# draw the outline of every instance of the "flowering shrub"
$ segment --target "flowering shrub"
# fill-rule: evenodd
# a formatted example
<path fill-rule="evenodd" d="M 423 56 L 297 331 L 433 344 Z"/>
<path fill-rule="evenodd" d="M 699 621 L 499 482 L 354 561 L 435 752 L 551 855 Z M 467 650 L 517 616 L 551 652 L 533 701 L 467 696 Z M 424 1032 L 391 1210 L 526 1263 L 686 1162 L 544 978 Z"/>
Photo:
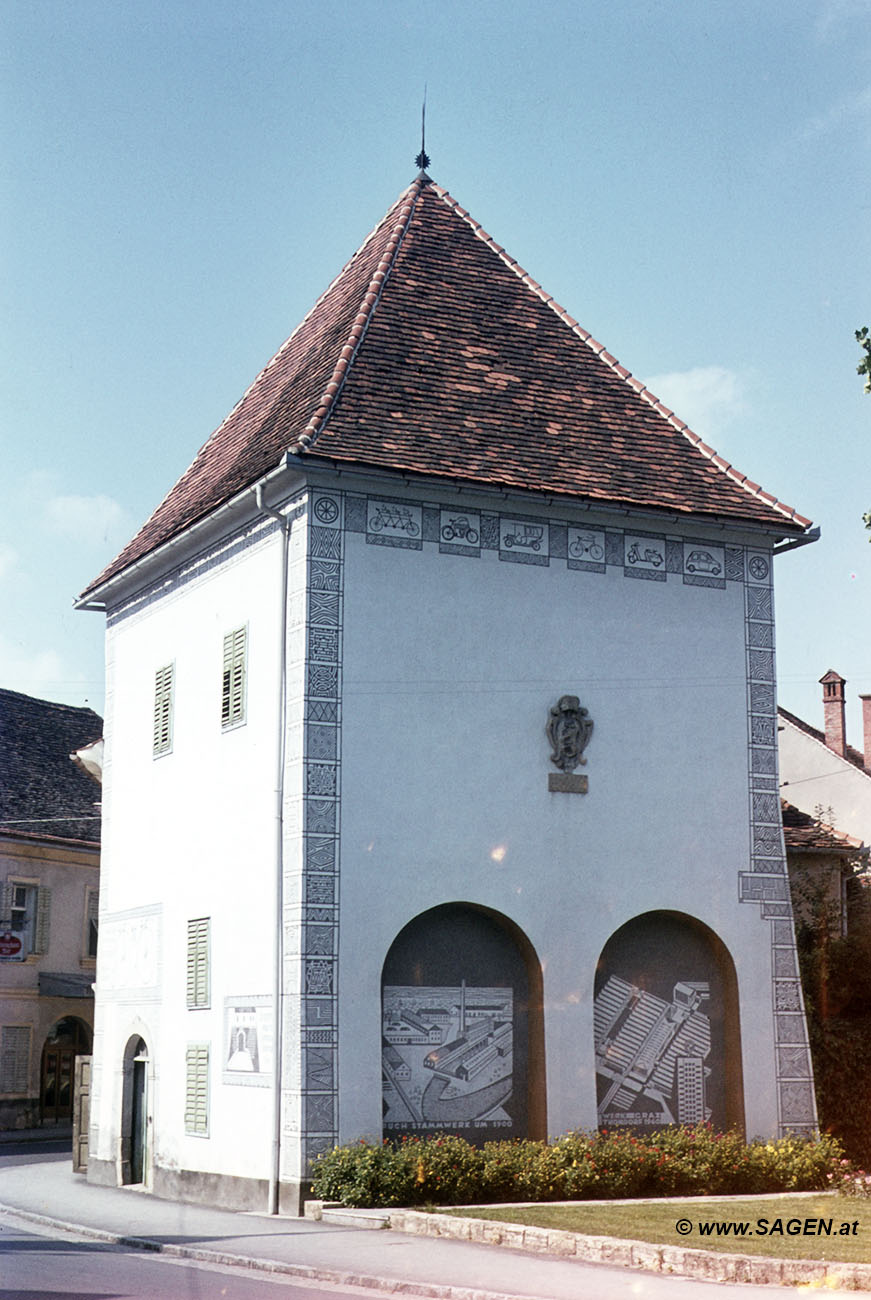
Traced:
<path fill-rule="evenodd" d="M 487 1142 L 481 1149 L 454 1135 L 404 1139 L 379 1146 L 363 1142 L 324 1153 L 314 1164 L 312 1187 L 314 1197 L 355 1206 L 382 1206 L 624 1198 L 640 1196 L 753 1194 L 834 1188 L 855 1195 L 871 1194 L 871 1178 L 852 1168 L 837 1141 L 827 1136 L 816 1140 L 794 1137 L 746 1143 L 736 1132 L 718 1133 L 706 1124 L 692 1127 L 675 1126 L 643 1135 L 626 1132 L 571 1133 L 550 1144 L 532 1141 Z"/>

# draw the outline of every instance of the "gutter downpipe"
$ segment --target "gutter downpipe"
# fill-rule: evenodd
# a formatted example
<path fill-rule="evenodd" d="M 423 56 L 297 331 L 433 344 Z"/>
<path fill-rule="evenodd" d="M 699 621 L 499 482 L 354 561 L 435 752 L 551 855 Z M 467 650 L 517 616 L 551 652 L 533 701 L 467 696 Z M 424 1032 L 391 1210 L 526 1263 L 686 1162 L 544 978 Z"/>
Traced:
<path fill-rule="evenodd" d="M 279 523 L 282 535 L 280 575 L 279 686 L 279 702 L 276 740 L 275 819 L 276 920 L 274 938 L 274 1007 L 273 1123 L 271 1160 L 268 1194 L 268 1214 L 279 1214 L 280 1189 L 282 1064 L 283 1054 L 283 923 L 284 901 L 283 872 L 283 814 L 286 720 L 287 675 L 286 660 L 287 636 L 289 521 L 286 516 L 266 505 L 263 498 L 263 485 L 261 481 L 255 485 L 255 500 L 258 509 Z"/>

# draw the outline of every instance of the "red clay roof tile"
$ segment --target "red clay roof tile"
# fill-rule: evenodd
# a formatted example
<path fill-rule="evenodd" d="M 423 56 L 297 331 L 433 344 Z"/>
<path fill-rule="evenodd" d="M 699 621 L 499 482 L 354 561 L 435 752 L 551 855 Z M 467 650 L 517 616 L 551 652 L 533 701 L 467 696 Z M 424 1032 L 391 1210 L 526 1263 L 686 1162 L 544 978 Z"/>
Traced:
<path fill-rule="evenodd" d="M 208 441 L 135 538 L 88 588 L 86 595 L 275 468 L 289 449 L 307 459 L 488 484 L 624 506 L 723 518 L 797 534 L 811 523 L 729 467 L 540 287 L 446 192 L 422 173 L 406 190 Z"/>

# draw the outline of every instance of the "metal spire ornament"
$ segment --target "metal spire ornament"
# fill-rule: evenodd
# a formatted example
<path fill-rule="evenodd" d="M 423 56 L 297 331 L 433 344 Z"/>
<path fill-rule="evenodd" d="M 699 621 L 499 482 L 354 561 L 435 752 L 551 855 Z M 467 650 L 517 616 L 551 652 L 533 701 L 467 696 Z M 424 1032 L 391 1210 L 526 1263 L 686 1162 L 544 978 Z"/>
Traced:
<path fill-rule="evenodd" d="M 422 113 L 421 150 L 415 159 L 415 163 L 421 172 L 425 172 L 431 161 L 425 150 L 425 121 L 426 99 L 426 86 L 425 84 Z"/>

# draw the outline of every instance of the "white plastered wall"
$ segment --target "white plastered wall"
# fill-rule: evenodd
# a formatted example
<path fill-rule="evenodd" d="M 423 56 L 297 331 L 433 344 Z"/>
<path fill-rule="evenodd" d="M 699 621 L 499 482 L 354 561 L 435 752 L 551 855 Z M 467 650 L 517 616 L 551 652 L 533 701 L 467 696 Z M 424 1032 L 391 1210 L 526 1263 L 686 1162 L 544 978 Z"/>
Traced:
<path fill-rule="evenodd" d="M 724 590 L 685 586 L 677 574 L 662 582 L 628 580 L 619 568 L 604 575 L 500 562 L 492 550 L 475 559 L 367 545 L 364 536 L 346 535 L 345 579 L 340 1018 L 340 1139 L 380 1136 L 380 980 L 383 958 L 399 930 L 416 915 L 443 902 L 465 900 L 494 909 L 521 926 L 543 963 L 549 1133 L 596 1124 L 592 997 L 596 962 L 608 937 L 627 920 L 651 909 L 672 909 L 696 917 L 719 935 L 735 961 L 738 978 L 748 1133 L 776 1130 L 769 931 L 756 906 L 738 904 L 738 873 L 748 866 L 747 716 L 743 585 L 729 582 Z M 549 707 L 564 693 L 577 694 L 596 724 L 588 755 L 589 794 L 548 793 L 549 747 L 544 731 Z"/>
<path fill-rule="evenodd" d="M 275 817 L 281 535 L 268 520 L 253 529 L 248 545 L 210 563 L 195 562 L 153 599 L 110 626 L 107 635 L 107 745 L 104 798 L 107 832 L 104 844 L 91 1157 L 119 1162 L 123 1050 L 133 1034 L 145 1037 L 152 1060 L 153 1164 L 164 1170 L 194 1170 L 268 1179 L 272 1128 L 272 1089 L 222 1085 L 225 1000 L 231 998 L 273 998 L 276 888 Z M 242 625 L 248 628 L 246 721 L 243 726 L 221 731 L 222 652 L 224 635 Z M 208 1140 L 184 1133 L 186 1045 L 210 1043 Z M 190 1011 L 186 1005 L 187 920 L 211 917 L 210 1006 Z M 175 668 L 172 752 L 156 759 L 151 752 L 155 670 L 171 662 Z"/>

